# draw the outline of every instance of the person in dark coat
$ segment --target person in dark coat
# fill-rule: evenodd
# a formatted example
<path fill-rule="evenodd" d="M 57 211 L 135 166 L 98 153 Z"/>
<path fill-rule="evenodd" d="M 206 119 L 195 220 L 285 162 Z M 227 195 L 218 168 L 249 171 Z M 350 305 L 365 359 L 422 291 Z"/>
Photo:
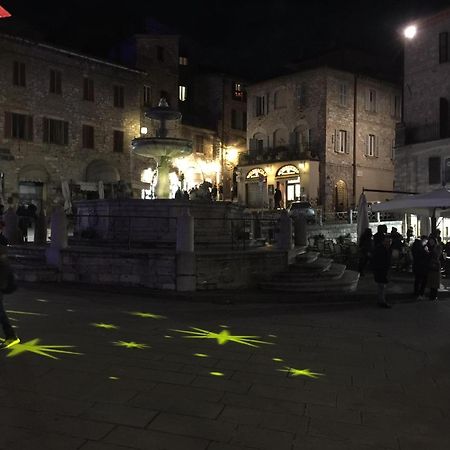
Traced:
<path fill-rule="evenodd" d="M 391 244 L 389 236 L 385 235 L 382 240 L 377 240 L 374 246 L 374 249 L 372 257 L 372 264 L 374 279 L 377 284 L 378 290 L 378 306 L 386 308 L 391 308 L 391 305 L 386 300 L 386 286 L 388 283 L 388 274 L 391 264 L 391 251 L 390 246 Z"/>
<path fill-rule="evenodd" d="M 274 207 L 275 209 L 279 209 L 281 208 L 282 196 L 281 190 L 277 187 L 275 190 L 274 195 Z"/>
<path fill-rule="evenodd" d="M 438 299 L 437 295 L 441 280 L 441 259 L 442 249 L 437 239 L 434 235 L 430 235 L 428 239 L 427 246 L 428 252 L 429 254 L 427 272 L 427 285 L 430 289 L 429 298 L 432 301 L 437 301 Z"/>
<path fill-rule="evenodd" d="M 415 240 L 411 247 L 411 251 L 413 259 L 413 263 L 412 268 L 415 279 L 414 282 L 414 294 L 418 300 L 424 300 L 424 294 L 427 283 L 428 261 L 429 257 L 429 253 L 425 247 L 427 243 L 426 235 L 416 239 Z"/>
<path fill-rule="evenodd" d="M 388 230 L 386 225 L 385 224 L 381 224 L 377 226 L 377 234 L 376 232 L 373 236 L 374 247 L 375 246 L 382 242 L 387 234 L 387 232 Z"/>
<path fill-rule="evenodd" d="M 373 249 L 372 229 L 368 228 L 362 233 L 360 238 L 359 245 L 359 270 L 360 276 L 364 276 L 364 271 L 372 255 Z"/>

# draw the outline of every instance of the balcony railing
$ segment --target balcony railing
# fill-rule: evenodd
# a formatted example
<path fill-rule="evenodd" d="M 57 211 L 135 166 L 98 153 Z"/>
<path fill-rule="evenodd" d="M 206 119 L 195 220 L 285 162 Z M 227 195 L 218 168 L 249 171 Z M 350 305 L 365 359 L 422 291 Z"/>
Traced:
<path fill-rule="evenodd" d="M 239 165 L 245 165 L 261 163 L 263 162 L 268 163 L 280 161 L 303 160 L 318 159 L 317 154 L 311 146 L 303 146 L 302 148 L 294 147 L 286 147 L 270 148 L 255 150 L 251 150 L 246 153 L 241 153 L 239 159 Z"/>

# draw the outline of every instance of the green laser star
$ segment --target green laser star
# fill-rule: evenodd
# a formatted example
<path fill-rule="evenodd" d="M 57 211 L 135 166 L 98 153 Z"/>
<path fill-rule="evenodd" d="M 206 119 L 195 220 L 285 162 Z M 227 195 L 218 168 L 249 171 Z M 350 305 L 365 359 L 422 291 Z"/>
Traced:
<path fill-rule="evenodd" d="M 145 344 L 142 344 L 131 341 L 127 342 L 128 341 L 117 341 L 112 343 L 114 344 L 114 345 L 127 348 L 130 349 L 132 348 L 141 349 L 149 348 L 149 346 Z"/>
<path fill-rule="evenodd" d="M 36 338 L 27 342 L 16 344 L 13 348 L 12 346 L 6 357 L 14 357 L 26 352 L 34 353 L 36 354 L 54 359 L 60 359 L 50 353 L 57 353 L 79 355 L 84 355 L 81 353 L 64 350 L 62 349 L 73 348 L 75 346 L 60 345 L 39 345 L 40 339 Z"/>
<path fill-rule="evenodd" d="M 220 372 L 210 372 L 210 375 L 220 377 L 225 376 L 225 374 Z"/>
<path fill-rule="evenodd" d="M 259 346 L 254 344 L 264 344 L 273 345 L 273 343 L 258 340 L 259 336 L 236 336 L 231 334 L 227 329 L 223 329 L 220 333 L 216 333 L 198 328 L 192 327 L 190 328 L 195 331 L 183 330 L 171 330 L 180 333 L 188 334 L 183 338 L 206 339 L 215 339 L 219 345 L 223 345 L 228 342 L 232 342 L 253 347 L 257 347 Z"/>
<path fill-rule="evenodd" d="M 195 353 L 192 355 L 197 357 L 204 358 L 208 358 L 209 356 L 209 355 L 201 353 Z"/>
<path fill-rule="evenodd" d="M 143 318 L 150 318 L 158 320 L 161 319 L 166 319 L 166 317 L 161 315 L 145 312 L 128 312 L 128 314 Z"/>
<path fill-rule="evenodd" d="M 293 377 L 300 376 L 304 376 L 315 379 L 325 375 L 321 373 L 318 373 L 312 372 L 308 369 L 297 369 L 285 366 L 284 369 L 280 369 L 277 371 L 289 373 L 288 374 L 288 376 Z"/>
<path fill-rule="evenodd" d="M 119 329 L 119 327 L 115 325 L 111 324 L 101 323 L 91 323 L 91 325 L 98 328 L 109 329 Z"/>

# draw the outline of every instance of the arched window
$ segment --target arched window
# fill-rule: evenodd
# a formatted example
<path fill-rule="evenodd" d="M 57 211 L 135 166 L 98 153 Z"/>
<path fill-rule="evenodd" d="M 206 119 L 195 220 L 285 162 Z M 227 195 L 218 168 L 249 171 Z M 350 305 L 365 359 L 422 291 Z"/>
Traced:
<path fill-rule="evenodd" d="M 246 179 L 250 180 L 251 179 L 259 179 L 261 175 L 265 177 L 267 176 L 267 173 L 261 168 L 254 168 L 249 171 L 246 177 Z"/>
<path fill-rule="evenodd" d="M 282 166 L 276 173 L 276 177 L 289 176 L 295 175 L 299 175 L 300 173 L 299 169 L 296 166 L 292 165 L 284 165 L 286 166 Z"/>

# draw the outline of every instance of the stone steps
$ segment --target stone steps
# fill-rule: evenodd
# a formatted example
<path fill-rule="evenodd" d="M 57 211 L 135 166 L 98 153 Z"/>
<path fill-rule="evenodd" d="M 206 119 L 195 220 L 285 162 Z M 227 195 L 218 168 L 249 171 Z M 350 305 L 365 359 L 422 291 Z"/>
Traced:
<path fill-rule="evenodd" d="M 333 262 L 333 260 L 329 258 L 324 258 L 320 257 L 315 259 L 312 261 L 298 262 L 298 258 L 296 258 L 296 262 L 289 267 L 289 272 L 304 272 L 308 273 L 319 272 L 323 272 L 329 270 Z"/>
<path fill-rule="evenodd" d="M 337 279 L 341 277 L 346 269 L 345 264 L 331 263 L 328 269 L 324 270 L 317 271 L 311 270 L 299 270 L 291 269 L 290 271 L 277 274 L 276 277 L 279 280 L 287 280 L 285 281 L 294 280 L 307 280 L 312 278 L 317 279 L 322 279 L 326 280 L 333 279 Z"/>

